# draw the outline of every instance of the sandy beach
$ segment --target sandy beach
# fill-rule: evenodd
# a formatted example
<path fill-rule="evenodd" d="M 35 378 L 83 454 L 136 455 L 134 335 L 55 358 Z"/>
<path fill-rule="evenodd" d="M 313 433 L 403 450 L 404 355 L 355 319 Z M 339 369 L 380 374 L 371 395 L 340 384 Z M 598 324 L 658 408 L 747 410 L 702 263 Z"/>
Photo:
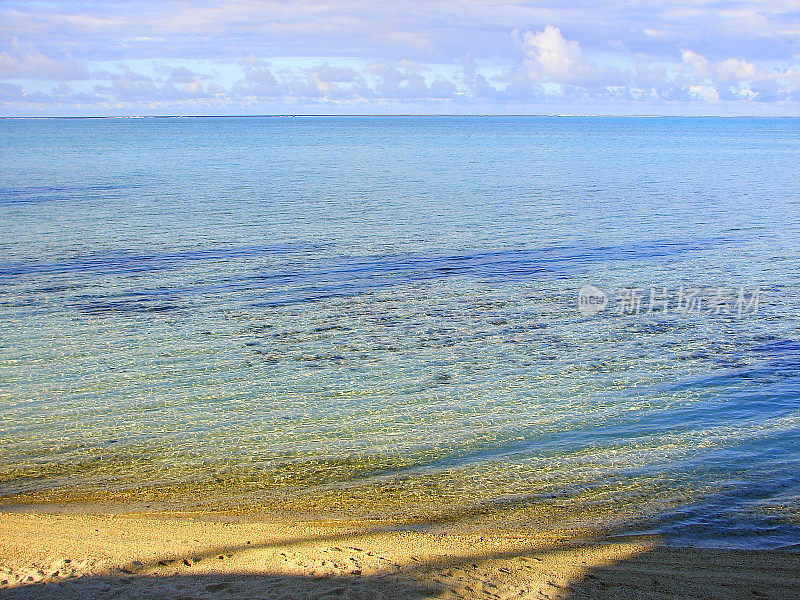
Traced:
<path fill-rule="evenodd" d="M 456 526 L 424 528 L 381 522 L 283 522 L 219 515 L 116 514 L 98 515 L 25 514 L 0 515 L 0 598 L 70 599 L 121 598 L 183 599 L 272 598 L 298 599 L 515 598 L 581 599 L 586 598 L 705 598 L 709 599 L 764 598 L 797 599 L 800 595 L 800 556 L 793 552 L 670 548 L 645 539 L 598 540 L 565 531 L 470 530 Z"/>

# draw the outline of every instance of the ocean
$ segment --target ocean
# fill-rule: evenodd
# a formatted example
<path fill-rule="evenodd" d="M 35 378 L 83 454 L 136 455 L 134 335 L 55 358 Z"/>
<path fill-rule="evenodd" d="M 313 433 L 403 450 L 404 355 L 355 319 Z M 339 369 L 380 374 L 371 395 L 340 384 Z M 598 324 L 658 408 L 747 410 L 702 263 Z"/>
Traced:
<path fill-rule="evenodd" d="M 434 523 L 469 517 L 503 520 L 521 527 L 589 527 L 609 533 L 651 532 L 679 545 L 771 548 L 800 543 L 800 118 L 388 117 L 0 119 L 0 509 L 54 503 L 103 502 L 269 511 L 278 509 L 333 518 L 402 516 Z"/>

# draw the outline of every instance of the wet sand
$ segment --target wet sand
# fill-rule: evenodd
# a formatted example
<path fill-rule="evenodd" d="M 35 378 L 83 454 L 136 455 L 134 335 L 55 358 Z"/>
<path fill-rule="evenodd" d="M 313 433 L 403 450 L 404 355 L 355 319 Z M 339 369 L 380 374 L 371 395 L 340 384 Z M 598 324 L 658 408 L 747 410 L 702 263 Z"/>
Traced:
<path fill-rule="evenodd" d="M 275 599 L 544 598 L 554 599 L 615 598 L 709 598 L 717 599 L 800 598 L 800 554 L 781 550 L 761 551 L 682 549 L 660 546 L 657 540 L 633 539 L 602 540 L 574 532 L 489 529 L 473 530 L 455 525 L 428 528 L 383 522 L 329 522 L 271 521 L 221 515 L 152 514 L 62 515 L 25 513 L 0 515 L 0 598 L 96 599 L 100 598 L 197 599 Z"/>

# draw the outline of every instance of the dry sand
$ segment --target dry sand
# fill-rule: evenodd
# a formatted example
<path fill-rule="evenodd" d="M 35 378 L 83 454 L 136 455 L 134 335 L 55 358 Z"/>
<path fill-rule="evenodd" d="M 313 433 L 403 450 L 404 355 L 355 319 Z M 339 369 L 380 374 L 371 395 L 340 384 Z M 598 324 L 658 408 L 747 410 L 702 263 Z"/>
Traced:
<path fill-rule="evenodd" d="M 193 599 L 298 599 L 547 598 L 551 599 L 610 598 L 712 598 L 716 600 L 773 598 L 800 599 L 800 555 L 791 552 L 673 549 L 642 540 L 608 542 L 592 541 L 561 532 L 532 533 L 519 531 L 422 530 L 379 523 L 314 522 L 242 522 L 215 516 L 2 514 L 0 518 L 0 598 L 98 599 L 102 598 Z"/>

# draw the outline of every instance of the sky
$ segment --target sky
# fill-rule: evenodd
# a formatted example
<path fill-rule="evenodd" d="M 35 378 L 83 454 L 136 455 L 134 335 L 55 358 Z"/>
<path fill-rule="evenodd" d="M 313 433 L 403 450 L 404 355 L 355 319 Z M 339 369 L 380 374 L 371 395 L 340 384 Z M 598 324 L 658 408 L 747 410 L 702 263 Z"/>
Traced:
<path fill-rule="evenodd" d="M 101 116 L 281 114 L 575 114 L 800 116 L 800 0 L 730 1 L 680 0 L 647 2 L 578 0 L 573 2 L 453 1 L 218 1 L 56 2 L 0 0 L 0 116 Z"/>

